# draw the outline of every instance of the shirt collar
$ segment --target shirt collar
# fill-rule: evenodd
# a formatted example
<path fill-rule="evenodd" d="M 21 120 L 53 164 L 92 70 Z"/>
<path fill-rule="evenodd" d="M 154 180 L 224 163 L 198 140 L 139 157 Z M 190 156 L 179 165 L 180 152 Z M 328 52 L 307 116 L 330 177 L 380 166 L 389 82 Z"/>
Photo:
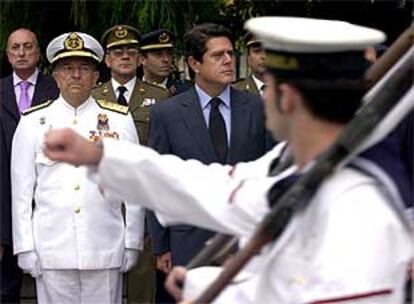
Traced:
<path fill-rule="evenodd" d="M 27 81 L 34 86 L 36 85 L 37 80 L 39 72 L 40 71 L 36 68 L 33 74 L 27 79 L 25 80 Z M 14 87 L 15 87 L 20 84 L 23 80 L 14 72 L 13 73 L 13 83 Z"/>
<path fill-rule="evenodd" d="M 264 86 L 264 82 L 263 82 L 254 76 L 254 74 L 252 74 L 252 78 L 255 83 L 255 84 L 259 91 L 263 90 L 262 89 L 263 84 Z"/>
<path fill-rule="evenodd" d="M 225 90 L 218 96 L 211 96 L 203 90 L 196 84 L 195 85 L 196 93 L 197 93 L 202 110 L 203 109 L 209 104 L 210 100 L 214 97 L 219 97 L 222 101 L 225 106 L 229 108 L 230 108 L 230 86 L 227 86 Z"/>
<path fill-rule="evenodd" d="M 117 93 L 117 91 L 120 86 L 124 86 L 129 94 L 132 94 L 132 92 L 134 88 L 136 81 L 136 76 L 135 76 L 130 80 L 126 83 L 127 84 L 122 85 L 118 82 L 112 77 L 111 79 L 111 83 L 115 93 Z"/>

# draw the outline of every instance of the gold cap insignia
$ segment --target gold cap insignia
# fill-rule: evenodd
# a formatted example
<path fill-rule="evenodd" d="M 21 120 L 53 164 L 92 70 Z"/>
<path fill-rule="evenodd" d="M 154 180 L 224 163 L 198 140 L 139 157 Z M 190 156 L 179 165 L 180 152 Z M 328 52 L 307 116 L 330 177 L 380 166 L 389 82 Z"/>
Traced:
<path fill-rule="evenodd" d="M 124 27 L 121 26 L 117 27 L 114 34 L 115 34 L 116 38 L 120 39 L 125 38 L 128 34 L 128 30 Z"/>
<path fill-rule="evenodd" d="M 159 37 L 159 42 L 162 43 L 166 43 L 170 41 L 170 36 L 166 33 L 164 32 L 160 34 Z"/>
<path fill-rule="evenodd" d="M 64 46 L 66 50 L 82 50 L 84 47 L 84 42 L 82 38 L 80 36 L 73 32 L 66 38 L 64 42 Z"/>

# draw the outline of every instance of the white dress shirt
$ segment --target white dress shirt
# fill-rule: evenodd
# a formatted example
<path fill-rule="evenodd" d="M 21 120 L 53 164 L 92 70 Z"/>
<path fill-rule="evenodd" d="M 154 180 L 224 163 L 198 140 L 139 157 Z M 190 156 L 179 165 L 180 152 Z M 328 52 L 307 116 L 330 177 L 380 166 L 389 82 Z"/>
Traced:
<path fill-rule="evenodd" d="M 31 102 L 33 99 L 35 89 L 35 85 L 36 85 L 39 72 L 37 68 L 34 73 L 27 79 L 25 80 L 27 81 L 31 84 L 28 88 L 28 94 Z M 20 84 L 23 80 L 14 72 L 13 73 L 13 83 L 16 100 L 17 106 L 19 106 L 19 102 L 21 94 L 21 91 Z"/>
<path fill-rule="evenodd" d="M 126 89 L 124 96 L 125 97 L 128 104 L 132 95 L 135 85 L 137 77 L 135 76 L 125 84 L 123 85 L 118 82 L 112 77 L 111 80 L 112 87 L 116 96 L 117 100 L 118 98 L 120 93 L 118 89 L 121 86 L 125 87 Z"/>

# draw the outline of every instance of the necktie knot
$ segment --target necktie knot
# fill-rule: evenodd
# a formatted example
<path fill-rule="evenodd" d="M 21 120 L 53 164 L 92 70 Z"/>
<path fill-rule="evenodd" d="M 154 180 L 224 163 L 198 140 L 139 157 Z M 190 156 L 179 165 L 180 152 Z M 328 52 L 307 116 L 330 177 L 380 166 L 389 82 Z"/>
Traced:
<path fill-rule="evenodd" d="M 119 94 L 117 99 L 118 103 L 118 104 L 126 106 L 128 106 L 128 104 L 125 96 L 124 95 L 124 94 L 127 90 L 127 88 L 123 86 L 119 86 L 117 90 L 118 90 Z"/>
<path fill-rule="evenodd" d="M 118 89 L 119 93 L 123 95 L 127 90 L 127 88 L 123 86 L 122 86 L 118 87 Z"/>
<path fill-rule="evenodd" d="M 31 84 L 31 83 L 25 80 L 24 80 L 22 81 L 21 81 L 19 85 L 20 85 L 21 90 L 22 90 L 26 91 L 29 87 Z"/>
<path fill-rule="evenodd" d="M 214 98 L 212 98 L 210 102 L 211 104 L 211 108 L 214 109 L 218 109 L 219 105 L 223 102 L 222 101 L 220 98 L 216 97 Z"/>

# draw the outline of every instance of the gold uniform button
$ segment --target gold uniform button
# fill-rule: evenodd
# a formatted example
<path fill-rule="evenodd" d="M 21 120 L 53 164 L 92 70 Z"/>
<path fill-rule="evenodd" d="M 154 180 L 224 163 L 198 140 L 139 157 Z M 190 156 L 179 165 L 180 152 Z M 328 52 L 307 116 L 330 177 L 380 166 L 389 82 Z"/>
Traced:
<path fill-rule="evenodd" d="M 80 186 L 78 185 L 77 184 L 74 188 L 75 192 L 76 191 L 80 190 Z"/>
<path fill-rule="evenodd" d="M 73 119 L 73 125 L 75 125 L 79 122 L 78 121 L 77 119 Z"/>
<path fill-rule="evenodd" d="M 75 211 L 74 209 L 75 213 L 78 213 L 76 214 L 80 213 L 81 210 L 78 206 L 76 209 L 75 207 Z"/>

